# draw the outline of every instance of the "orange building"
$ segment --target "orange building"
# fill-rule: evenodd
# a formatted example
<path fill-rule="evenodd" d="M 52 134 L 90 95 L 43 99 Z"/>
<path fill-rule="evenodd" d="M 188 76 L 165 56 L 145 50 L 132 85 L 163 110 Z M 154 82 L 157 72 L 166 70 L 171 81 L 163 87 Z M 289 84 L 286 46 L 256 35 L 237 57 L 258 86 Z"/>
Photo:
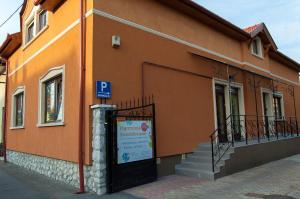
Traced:
<path fill-rule="evenodd" d="M 86 167 L 93 165 L 93 116 L 91 106 L 102 102 L 95 94 L 97 79 L 112 82 L 112 98 L 104 101 L 108 104 L 146 96 L 154 96 L 156 108 L 156 134 L 158 166 L 158 175 L 174 174 L 175 164 L 179 163 L 201 143 L 209 142 L 212 134 L 219 142 L 227 142 L 233 138 L 238 141 L 248 138 L 247 130 L 235 127 L 245 124 L 247 115 L 259 125 L 258 120 L 270 124 L 279 121 L 291 121 L 287 125 L 296 132 L 300 109 L 298 102 L 300 98 L 299 76 L 300 64 L 279 52 L 266 26 L 262 23 L 243 30 L 193 2 L 188 0 L 100 0 L 87 1 L 65 0 L 25 0 L 20 16 L 22 31 L 8 36 L 0 50 L 1 57 L 7 60 L 8 70 L 8 80 L 6 126 L 7 160 L 26 167 L 36 167 L 24 165 L 28 160 L 42 164 L 46 161 L 57 160 L 76 165 L 81 162 L 81 156 Z M 229 116 L 233 127 L 231 135 L 225 126 Z M 264 126 L 261 130 L 260 134 L 270 136 L 269 127 Z M 59 179 L 78 186 L 78 178 L 74 179 Z M 49 176 L 54 175 L 44 167 L 45 171 L 38 171 Z M 96 187 L 89 189 L 101 193 Z M 81 115 L 81 102 L 83 102 L 83 114 Z M 79 86 L 84 83 L 83 89 Z"/>

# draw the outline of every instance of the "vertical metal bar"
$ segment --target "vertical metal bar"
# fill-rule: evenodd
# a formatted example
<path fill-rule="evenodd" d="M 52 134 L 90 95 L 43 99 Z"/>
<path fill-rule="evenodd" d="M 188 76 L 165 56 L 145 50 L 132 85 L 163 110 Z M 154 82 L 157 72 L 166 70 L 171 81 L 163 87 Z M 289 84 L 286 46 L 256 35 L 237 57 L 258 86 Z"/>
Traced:
<path fill-rule="evenodd" d="M 293 138 L 293 133 L 292 122 L 292 118 L 290 116 L 290 133 Z"/>
<path fill-rule="evenodd" d="M 156 114 L 155 105 L 153 102 L 152 107 L 152 117 L 153 133 L 153 149 L 155 164 L 155 171 L 157 171 L 157 166 L 156 162 L 157 156 L 156 138 Z M 157 177 L 157 172 L 155 177 L 156 179 Z"/>
<path fill-rule="evenodd" d="M 210 139 L 211 137 L 211 145 L 212 159 L 212 171 L 214 172 L 215 171 L 214 162 L 214 154 L 213 141 L 214 143 L 213 139 L 213 135 L 211 135 Z"/>
<path fill-rule="evenodd" d="M 244 118 L 245 126 L 245 134 L 246 140 L 246 144 L 248 144 L 248 139 L 247 126 L 247 119 L 245 114 Z"/>
<path fill-rule="evenodd" d="M 296 119 L 296 131 L 298 137 L 299 135 L 298 122 L 297 117 Z"/>
<path fill-rule="evenodd" d="M 267 116 L 263 119 L 265 119 L 264 126 L 266 133 L 267 133 L 268 141 L 270 141 L 270 137 L 269 122 L 269 116 Z"/>
<path fill-rule="evenodd" d="M 277 139 L 278 141 L 278 136 L 279 138 L 278 133 L 278 126 L 276 112 L 277 114 L 277 108 L 276 103 L 274 107 L 275 109 L 274 118 L 275 126 L 276 136 L 277 134 Z M 274 81 L 272 78 L 272 101 L 274 101 L 275 92 Z"/>
<path fill-rule="evenodd" d="M 275 120 L 275 121 L 275 131 L 277 138 L 278 141 L 279 137 L 278 128 L 277 125 L 278 127 L 277 120 Z"/>
<path fill-rule="evenodd" d="M 232 146 L 234 146 L 234 133 L 233 124 L 232 109 L 231 91 L 231 79 L 229 73 L 229 65 L 227 65 L 227 70 L 228 86 L 229 97 L 230 109 L 230 117 L 229 115 L 230 122 L 230 126 L 231 138 Z M 227 121 L 225 121 L 226 125 L 226 129 L 227 127 Z"/>
<path fill-rule="evenodd" d="M 296 128 L 297 136 L 299 136 L 298 123 L 297 113 L 296 108 L 296 103 L 295 96 L 294 85 L 293 88 L 293 94 L 294 108 L 296 123 Z"/>
<path fill-rule="evenodd" d="M 112 147 L 111 139 L 112 131 L 112 112 L 113 111 L 110 110 L 106 111 L 106 146 L 106 154 L 107 152 L 106 160 L 107 166 L 108 164 L 106 176 L 107 180 L 107 189 L 110 194 L 111 190 L 111 186 L 112 182 L 111 177 L 112 179 L 111 172 L 112 168 L 111 159 L 112 155 L 111 154 L 111 148 L 109 147 Z"/>
<path fill-rule="evenodd" d="M 234 146 L 234 141 L 235 141 L 234 137 L 235 133 L 233 119 L 234 119 L 232 115 L 228 118 L 231 120 L 231 138 L 232 146 Z"/>
<path fill-rule="evenodd" d="M 284 127 L 283 131 L 284 137 L 286 137 L 286 133 L 287 135 L 286 130 L 286 120 L 283 116 L 283 125 L 284 123 L 283 129 Z"/>
<path fill-rule="evenodd" d="M 258 143 L 260 143 L 260 135 L 259 126 L 258 109 L 257 99 L 256 88 L 256 83 L 255 74 L 253 74 L 254 86 L 255 101 L 256 109 L 256 123 L 257 129 Z"/>

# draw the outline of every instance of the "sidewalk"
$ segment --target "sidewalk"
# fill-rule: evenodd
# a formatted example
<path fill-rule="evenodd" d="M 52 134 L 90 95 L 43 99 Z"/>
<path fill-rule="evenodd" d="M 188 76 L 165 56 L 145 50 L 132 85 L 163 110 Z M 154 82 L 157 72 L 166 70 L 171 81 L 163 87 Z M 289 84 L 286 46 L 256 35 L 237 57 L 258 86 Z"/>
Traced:
<path fill-rule="evenodd" d="M 229 176 L 213 181 L 201 181 L 197 179 L 179 176 L 176 175 L 163 178 L 156 182 L 127 190 L 124 192 L 139 197 L 144 197 L 152 199 L 231 199 L 300 199 L 300 155 L 296 155 L 277 161 L 273 162 Z"/>
<path fill-rule="evenodd" d="M 78 190 L 74 189 L 74 188 L 61 183 L 57 183 L 57 182 L 41 175 L 29 171 L 8 163 L 6 164 L 0 161 L 0 199 L 138 199 L 138 197 L 133 197 L 126 193 L 122 193 L 107 195 L 101 197 L 94 194 L 89 193 L 83 194 L 75 194 Z"/>
<path fill-rule="evenodd" d="M 161 178 L 156 182 L 129 189 L 116 194 L 106 195 L 101 197 L 90 193 L 78 195 L 74 194 L 77 190 L 64 184 L 58 183 L 50 179 L 45 177 L 20 168 L 11 164 L 5 164 L 0 160 L 0 198 L 3 199 L 91 199 L 139 199 L 143 198 L 158 199 L 172 199 L 176 198 L 181 199 L 256 199 L 300 199 L 300 155 L 296 155 L 291 157 L 277 161 L 258 167 L 228 176 L 215 181 L 203 181 L 199 179 L 174 175 Z"/>

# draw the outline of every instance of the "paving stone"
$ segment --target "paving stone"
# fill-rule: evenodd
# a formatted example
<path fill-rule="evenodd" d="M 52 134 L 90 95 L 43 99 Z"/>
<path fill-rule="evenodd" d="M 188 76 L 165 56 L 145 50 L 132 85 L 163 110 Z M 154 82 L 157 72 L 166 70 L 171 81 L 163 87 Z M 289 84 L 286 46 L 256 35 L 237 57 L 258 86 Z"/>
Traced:
<path fill-rule="evenodd" d="M 198 179 L 190 177 L 176 176 L 177 175 L 161 178 L 156 182 L 126 190 L 125 193 L 128 193 L 134 196 L 154 199 L 173 199 L 178 198 L 183 199 L 188 198 L 211 199 L 261 199 L 300 199 L 300 155 L 297 155 L 277 161 L 273 162 L 222 178 L 215 181 L 202 181 Z"/>

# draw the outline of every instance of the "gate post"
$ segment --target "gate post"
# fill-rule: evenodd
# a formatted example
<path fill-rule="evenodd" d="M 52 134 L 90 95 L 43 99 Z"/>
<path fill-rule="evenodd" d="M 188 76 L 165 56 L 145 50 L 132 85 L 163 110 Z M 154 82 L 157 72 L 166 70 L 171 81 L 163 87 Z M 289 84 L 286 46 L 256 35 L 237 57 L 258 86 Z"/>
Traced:
<path fill-rule="evenodd" d="M 86 189 L 95 192 L 99 195 L 104 195 L 107 191 L 107 168 L 108 168 L 106 160 L 107 158 L 106 154 L 107 152 L 107 128 L 106 117 L 107 111 L 116 108 L 112 105 L 101 104 L 95 105 L 91 107 L 92 113 L 92 166 L 87 168 L 86 169 Z"/>

